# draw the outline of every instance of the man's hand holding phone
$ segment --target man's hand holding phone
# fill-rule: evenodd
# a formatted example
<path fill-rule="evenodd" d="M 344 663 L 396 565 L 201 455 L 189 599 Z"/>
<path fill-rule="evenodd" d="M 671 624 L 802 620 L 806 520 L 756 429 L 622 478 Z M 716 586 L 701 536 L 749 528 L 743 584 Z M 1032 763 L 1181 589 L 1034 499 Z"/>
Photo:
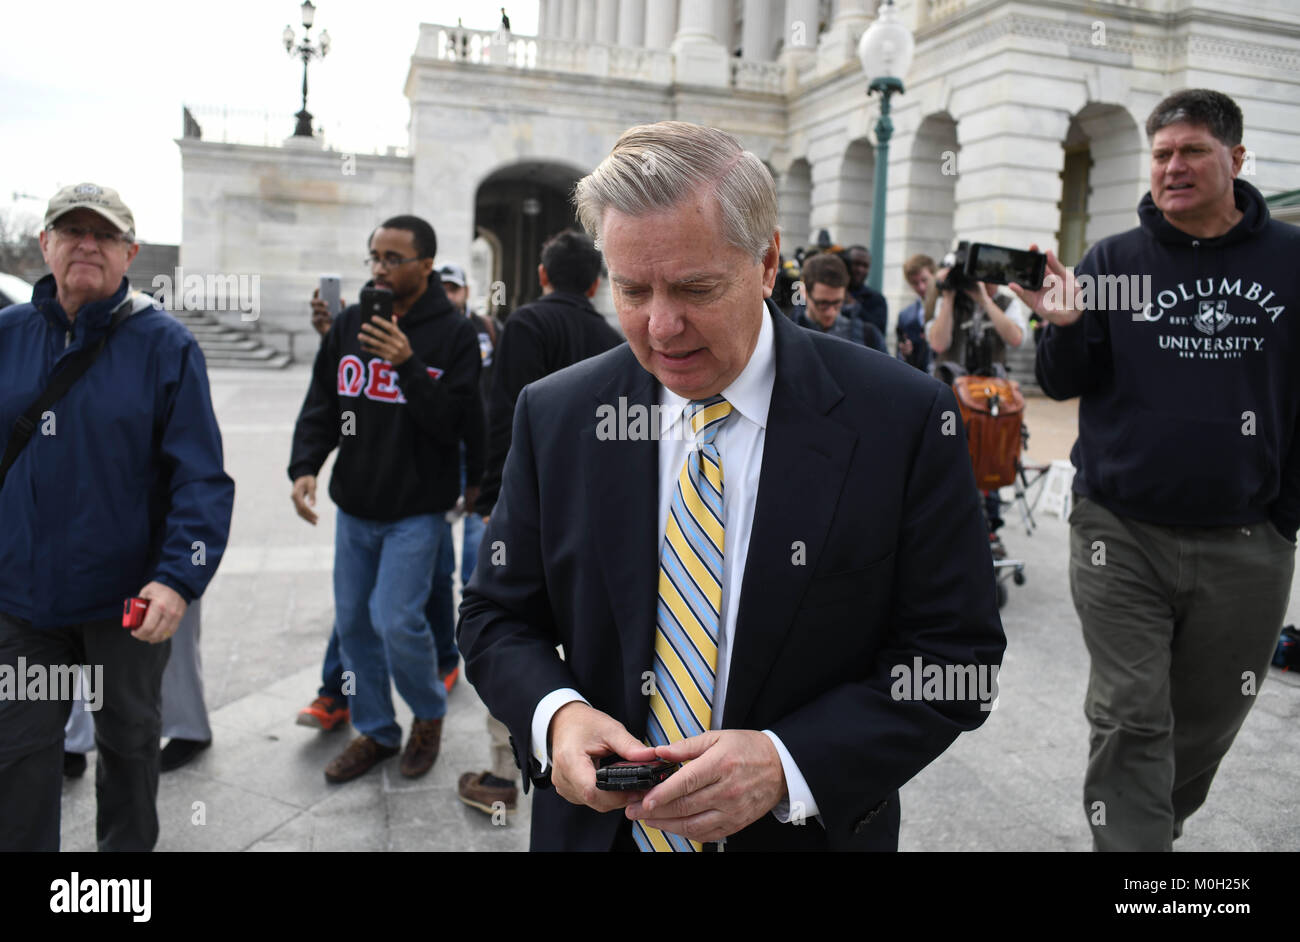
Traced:
<path fill-rule="evenodd" d="M 789 793 L 778 750 L 766 734 L 755 730 L 713 730 L 655 749 L 658 758 L 687 765 L 626 808 L 626 817 L 701 842 L 718 841 L 740 830 L 775 808 Z"/>
<path fill-rule="evenodd" d="M 1067 326 L 1077 321 L 1082 316 L 1082 310 L 1078 302 L 1078 289 L 1072 270 L 1066 268 L 1049 248 L 1046 253 L 1046 274 L 1041 289 L 1031 292 L 1012 282 L 1007 286 L 1022 302 L 1048 322 L 1060 326 Z M 1031 244 L 1030 251 L 1037 251 L 1037 244 Z"/>
<path fill-rule="evenodd" d="M 614 718 L 580 701 L 572 701 L 556 711 L 551 720 L 549 732 L 549 750 L 552 764 L 551 781 L 559 795 L 572 803 L 589 807 L 601 813 L 622 808 L 641 799 L 645 791 L 615 791 L 598 789 L 596 783 L 597 762 L 602 758 L 613 755 L 632 762 L 652 762 L 657 758 L 655 749 L 644 745 L 634 737 Z"/>
<path fill-rule="evenodd" d="M 325 336 L 332 327 L 333 315 L 330 311 L 327 302 L 320 298 L 319 288 L 313 290 L 312 298 L 310 303 L 311 311 L 311 322 L 313 327 L 321 336 Z"/>
<path fill-rule="evenodd" d="M 152 644 L 162 643 L 172 637 L 177 630 L 188 605 L 180 594 L 170 587 L 160 582 L 153 581 L 147 584 L 139 591 L 138 598 L 148 601 L 142 624 L 130 632 L 133 638 Z"/>

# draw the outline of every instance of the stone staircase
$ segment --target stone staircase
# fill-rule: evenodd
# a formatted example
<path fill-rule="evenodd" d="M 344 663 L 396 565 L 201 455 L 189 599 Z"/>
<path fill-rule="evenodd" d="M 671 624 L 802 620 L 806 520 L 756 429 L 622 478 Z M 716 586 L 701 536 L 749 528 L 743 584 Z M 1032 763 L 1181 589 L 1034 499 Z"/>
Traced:
<path fill-rule="evenodd" d="M 282 369 L 291 362 L 290 356 L 265 344 L 256 330 L 224 324 L 213 315 L 203 312 L 178 310 L 172 312 L 194 335 L 199 342 L 209 368 L 224 367 L 259 369 Z"/>

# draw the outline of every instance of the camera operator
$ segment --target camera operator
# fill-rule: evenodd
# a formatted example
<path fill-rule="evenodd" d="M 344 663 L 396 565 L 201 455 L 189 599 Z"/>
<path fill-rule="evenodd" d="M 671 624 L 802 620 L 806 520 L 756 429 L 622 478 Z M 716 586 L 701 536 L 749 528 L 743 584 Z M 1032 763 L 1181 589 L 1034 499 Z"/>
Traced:
<path fill-rule="evenodd" d="M 939 270 L 935 286 L 940 294 L 937 314 L 928 327 L 927 338 L 934 354 L 934 375 L 951 386 L 957 376 L 976 375 L 1006 377 L 1005 356 L 1008 347 L 1019 347 L 1028 328 L 1022 304 L 1011 295 L 997 294 L 997 284 L 973 281 L 961 271 L 961 266 L 951 254 L 944 259 L 945 267 Z M 991 551 L 995 560 L 1006 558 L 1005 549 L 997 533 L 1003 523 L 1000 513 L 1001 501 L 996 491 L 986 491 L 984 495 Z"/>
<path fill-rule="evenodd" d="M 997 294 L 997 284 L 973 282 L 953 269 L 957 266 L 950 264 L 939 270 L 936 285 L 940 293 L 939 309 L 926 334 L 935 358 L 935 376 L 950 384 L 955 377 L 968 374 L 1006 376 L 1005 359 L 1007 347 L 1019 347 L 1028 328 L 1022 306 L 1011 294 Z"/>

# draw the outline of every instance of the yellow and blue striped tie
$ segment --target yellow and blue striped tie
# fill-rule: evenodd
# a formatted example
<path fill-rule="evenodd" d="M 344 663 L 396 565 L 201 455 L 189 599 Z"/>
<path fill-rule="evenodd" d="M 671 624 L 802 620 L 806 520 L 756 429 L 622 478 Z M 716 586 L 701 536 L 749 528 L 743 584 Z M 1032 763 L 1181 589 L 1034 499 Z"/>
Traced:
<path fill-rule="evenodd" d="M 706 400 L 690 401 L 685 411 L 696 437 L 696 447 L 690 452 L 680 474 L 667 519 L 661 557 L 654 657 L 655 688 L 651 698 L 646 741 L 655 747 L 698 735 L 710 728 L 721 615 L 724 542 L 723 469 L 714 438 L 733 408 L 720 394 Z M 700 851 L 702 844 L 636 822 L 632 833 L 641 851 Z"/>

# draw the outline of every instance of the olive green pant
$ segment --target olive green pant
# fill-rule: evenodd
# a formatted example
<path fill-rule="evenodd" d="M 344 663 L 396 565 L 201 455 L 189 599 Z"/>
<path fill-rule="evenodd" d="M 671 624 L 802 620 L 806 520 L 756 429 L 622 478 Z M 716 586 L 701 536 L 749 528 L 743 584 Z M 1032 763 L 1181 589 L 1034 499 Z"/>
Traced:
<path fill-rule="evenodd" d="M 1273 653 L 1289 600 L 1296 548 L 1269 523 L 1213 528 L 1159 526 L 1117 516 L 1096 502 L 1077 497 L 1071 516 L 1070 587 L 1092 664 L 1084 711 L 1091 726 L 1090 757 L 1085 778 L 1084 803 L 1096 850 L 1169 851 L 1186 818 L 1204 803 L 1219 765 L 1250 710 Z"/>

